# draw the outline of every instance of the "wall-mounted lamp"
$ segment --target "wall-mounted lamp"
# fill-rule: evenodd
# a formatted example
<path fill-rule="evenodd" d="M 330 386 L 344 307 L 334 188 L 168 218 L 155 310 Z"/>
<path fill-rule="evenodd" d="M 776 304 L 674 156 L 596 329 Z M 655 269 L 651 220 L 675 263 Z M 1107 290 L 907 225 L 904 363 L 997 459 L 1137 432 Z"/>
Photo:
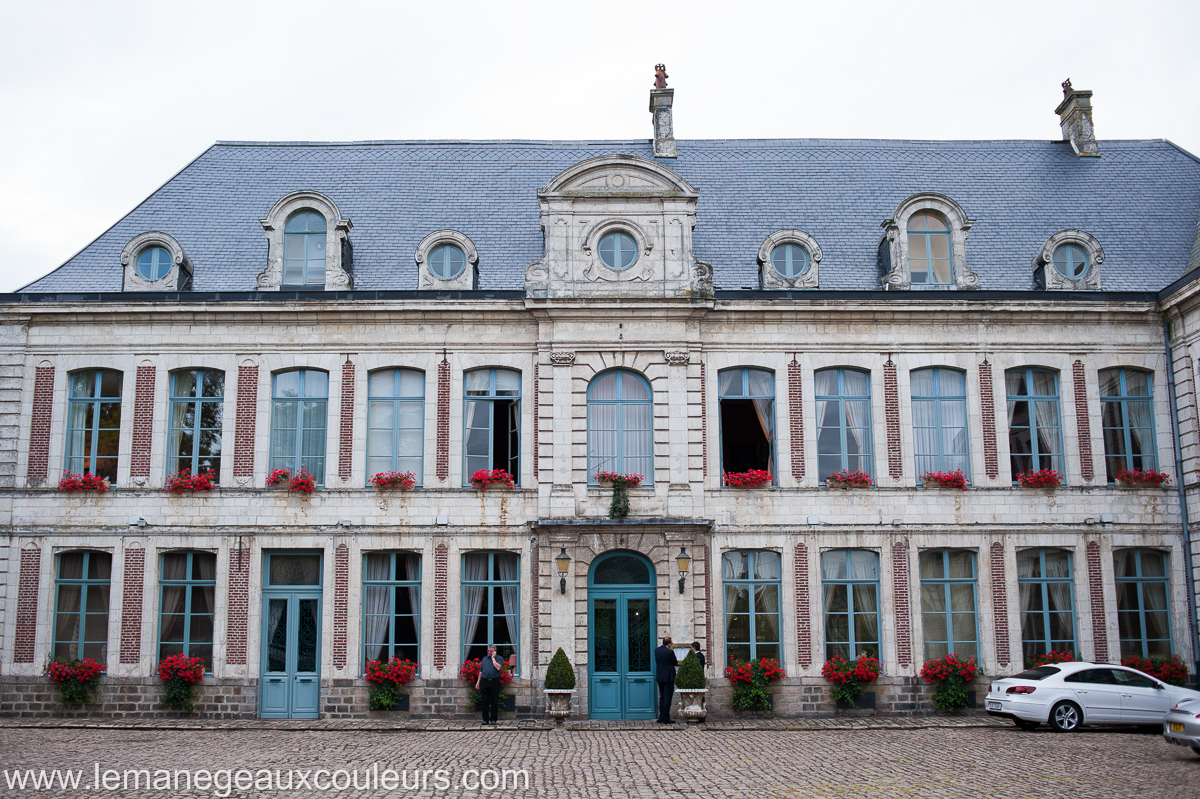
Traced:
<path fill-rule="evenodd" d="M 685 590 L 686 576 L 690 567 L 691 556 L 686 551 L 686 547 L 681 545 L 681 551 L 676 557 L 678 571 L 680 576 L 679 583 L 679 591 L 682 595 Z"/>
<path fill-rule="evenodd" d="M 569 570 L 570 562 L 570 558 L 565 550 L 565 546 L 560 548 L 560 552 L 555 558 L 556 563 L 560 579 L 560 594 L 565 594 L 566 584 L 566 576 Z"/>
<path fill-rule="evenodd" d="M 127 520 L 129 526 L 135 526 L 141 528 L 145 528 L 148 523 L 144 518 L 137 516 L 129 516 Z"/>

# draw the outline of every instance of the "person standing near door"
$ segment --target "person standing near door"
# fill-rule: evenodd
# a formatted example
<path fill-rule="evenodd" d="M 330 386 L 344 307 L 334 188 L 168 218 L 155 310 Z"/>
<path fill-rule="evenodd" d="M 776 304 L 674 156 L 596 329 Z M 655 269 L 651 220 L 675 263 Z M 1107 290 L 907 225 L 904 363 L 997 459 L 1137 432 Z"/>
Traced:
<path fill-rule="evenodd" d="M 670 711 L 673 697 L 677 658 L 671 646 L 672 640 L 670 636 L 662 638 L 662 645 L 655 650 L 656 676 L 659 692 L 659 706 L 657 723 L 664 724 L 670 724 L 675 722 L 670 718 Z"/>
<path fill-rule="evenodd" d="M 483 725 L 496 725 L 498 718 L 498 707 L 502 669 L 503 665 L 498 657 L 495 645 L 488 645 L 486 657 L 482 659 L 475 687 L 481 692 L 483 708 Z"/>

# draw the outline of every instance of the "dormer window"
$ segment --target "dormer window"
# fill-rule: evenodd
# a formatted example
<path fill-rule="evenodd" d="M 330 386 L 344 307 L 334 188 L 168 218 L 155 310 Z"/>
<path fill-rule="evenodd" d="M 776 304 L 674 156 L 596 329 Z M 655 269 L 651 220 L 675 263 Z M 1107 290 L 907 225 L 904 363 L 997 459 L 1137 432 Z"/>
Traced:
<path fill-rule="evenodd" d="M 1048 290 L 1101 290 L 1100 265 L 1105 261 L 1105 254 L 1096 238 L 1085 231 L 1069 229 L 1050 235 L 1034 259 L 1034 281 L 1038 287 Z"/>
<path fill-rule="evenodd" d="M 969 218 L 959 204 L 949 197 L 930 192 L 913 195 L 900 203 L 892 217 L 881 222 L 886 234 L 879 247 L 878 258 L 884 290 L 935 289 L 979 289 L 979 279 L 967 263 L 966 241 L 974 220 Z"/>
<path fill-rule="evenodd" d="M 803 275 L 809 267 L 809 258 L 807 252 L 799 245 L 788 243 L 774 248 L 771 255 L 771 263 L 776 272 L 786 278 L 794 278 Z"/>
<path fill-rule="evenodd" d="M 171 235 L 157 231 L 149 231 L 138 235 L 125 244 L 120 259 L 124 269 L 123 290 L 128 291 L 184 291 L 190 289 L 191 277 L 191 265 L 179 242 Z"/>
<path fill-rule="evenodd" d="M 465 267 L 466 263 L 466 256 L 462 249 L 454 245 L 446 244 L 435 247 L 429 257 L 429 267 L 432 275 L 441 280 L 451 280 L 460 275 Z"/>
<path fill-rule="evenodd" d="M 142 250 L 137 259 L 136 269 L 139 276 L 148 281 L 156 281 L 166 276 L 173 265 L 173 259 L 169 251 L 163 247 L 153 246 Z"/>
<path fill-rule="evenodd" d="M 477 288 L 478 278 L 478 253 L 472 240 L 463 233 L 453 230 L 440 230 L 426 236 L 418 245 L 415 256 L 418 267 L 418 288 L 424 290 L 473 290 Z"/>
<path fill-rule="evenodd" d="M 1076 280 L 1083 276 L 1087 271 L 1090 265 L 1088 257 L 1081 247 L 1071 244 L 1065 244 L 1056 248 L 1053 257 L 1053 264 L 1058 273 L 1067 279 Z"/>
<path fill-rule="evenodd" d="M 908 235 L 911 281 L 912 285 L 948 285 L 952 282 L 951 269 L 949 228 L 943 218 L 932 212 L 925 211 L 912 215 L 908 225 Z"/>
<path fill-rule="evenodd" d="M 325 217 L 312 210 L 301 210 L 291 215 L 287 220 L 284 230 L 284 257 L 282 281 L 283 286 L 324 286 L 326 271 L 326 239 L 327 227 Z"/>
<path fill-rule="evenodd" d="M 638 259 L 638 246 L 634 239 L 624 232 L 615 231 L 606 234 L 600 240 L 598 247 L 598 252 L 600 259 L 605 266 L 618 271 L 630 268 Z"/>
<path fill-rule="evenodd" d="M 757 257 L 760 267 L 761 288 L 771 290 L 781 290 L 818 287 L 817 267 L 822 258 L 822 251 L 814 238 L 803 231 L 792 229 L 775 231 L 765 239 L 760 246 Z"/>

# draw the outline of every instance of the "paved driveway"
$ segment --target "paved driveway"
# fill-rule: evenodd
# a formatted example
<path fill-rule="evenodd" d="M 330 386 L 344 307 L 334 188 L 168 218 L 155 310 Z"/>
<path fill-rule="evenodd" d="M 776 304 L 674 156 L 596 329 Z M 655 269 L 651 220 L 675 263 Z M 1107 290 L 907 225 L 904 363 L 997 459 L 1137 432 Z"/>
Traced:
<path fill-rule="evenodd" d="M 574 731 L 478 730 L 430 732 L 230 730 L 36 729 L 0 728 L 0 797 L 309 796 L 383 796 L 696 797 L 1016 797 L 1200 797 L 1200 755 L 1167 744 L 1158 735 L 1094 729 L 1071 735 L 992 728 L 795 731 L 753 730 L 582 730 Z M 81 769 L 78 788 L 8 786 L 13 769 Z M 93 786 L 98 767 L 102 779 L 100 791 Z M 161 787 L 173 777 L 179 786 Z M 185 775 L 196 781 L 189 790 Z"/>

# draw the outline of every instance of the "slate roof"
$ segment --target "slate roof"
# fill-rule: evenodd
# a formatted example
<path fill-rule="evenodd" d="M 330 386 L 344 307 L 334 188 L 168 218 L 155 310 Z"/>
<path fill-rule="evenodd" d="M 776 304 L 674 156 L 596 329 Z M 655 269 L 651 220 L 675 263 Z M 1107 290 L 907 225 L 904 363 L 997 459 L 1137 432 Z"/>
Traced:
<path fill-rule="evenodd" d="M 1070 227 L 1092 233 L 1106 251 L 1101 277 L 1106 291 L 1154 291 L 1184 274 L 1200 214 L 1200 160 L 1164 140 L 1101 142 L 1101 158 L 1077 158 L 1066 142 L 1040 141 L 679 140 L 677 159 L 658 159 L 700 190 L 694 241 L 696 256 L 713 264 L 717 289 L 757 287 L 757 247 L 775 229 L 798 228 L 814 236 L 822 248 L 820 289 L 873 290 L 880 288 L 876 257 L 882 222 L 911 194 L 932 190 L 954 198 L 976 222 L 967 241 L 967 256 L 984 289 L 1033 289 L 1031 261 L 1050 234 Z M 301 188 L 328 194 L 350 220 L 356 290 L 416 289 L 415 249 L 422 238 L 437 229 L 457 229 L 471 238 L 479 252 L 480 289 L 524 289 L 524 268 L 543 254 L 536 191 L 563 169 L 587 158 L 616 153 L 652 158 L 649 140 L 625 141 L 537 141 L 294 143 L 226 142 L 212 146 L 106 232 L 55 271 L 23 288 L 24 292 L 122 291 L 121 249 L 133 236 L 152 229 L 170 233 L 180 242 L 194 265 L 193 291 L 250 291 L 266 262 L 266 238 L 259 222 L 281 196 Z"/>

